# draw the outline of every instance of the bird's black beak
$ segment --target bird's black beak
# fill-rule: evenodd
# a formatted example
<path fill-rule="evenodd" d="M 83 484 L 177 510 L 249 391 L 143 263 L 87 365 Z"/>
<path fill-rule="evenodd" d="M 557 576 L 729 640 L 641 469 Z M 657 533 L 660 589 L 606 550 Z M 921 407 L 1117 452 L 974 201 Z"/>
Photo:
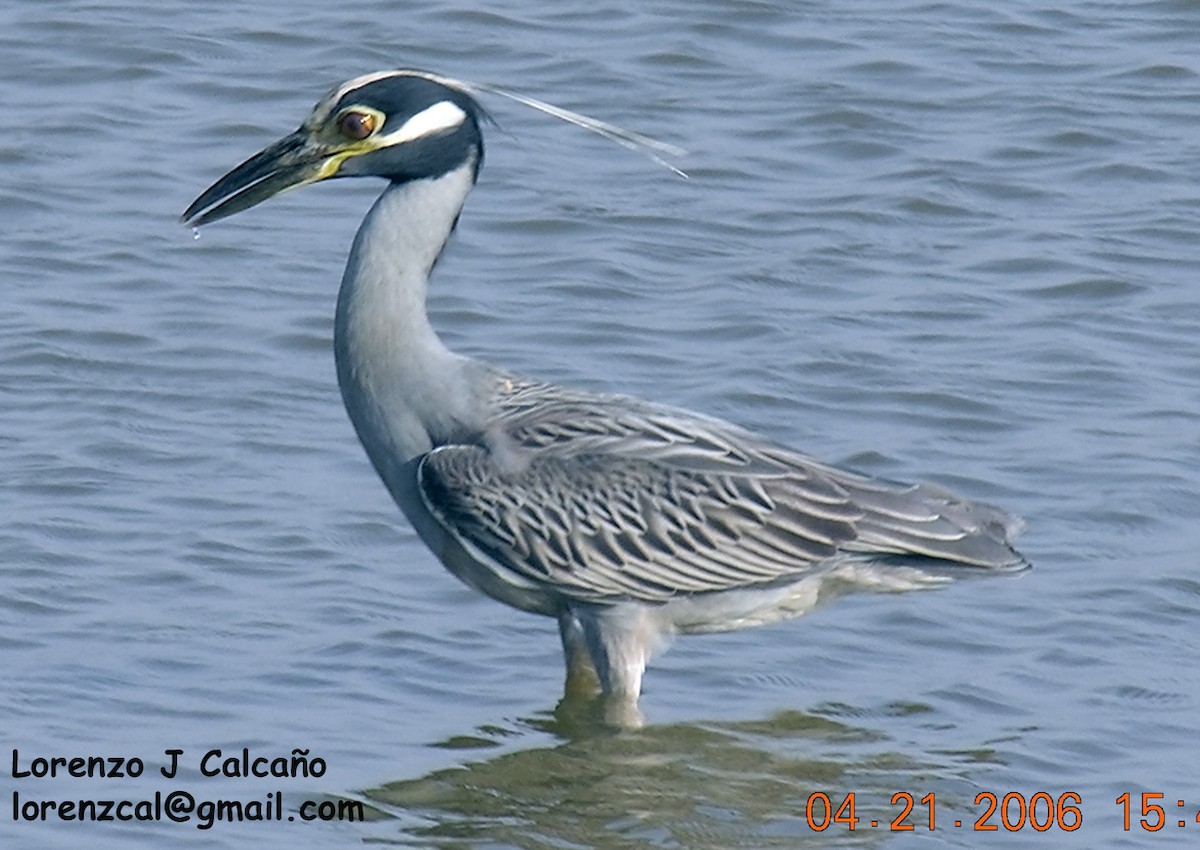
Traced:
<path fill-rule="evenodd" d="M 302 129 L 287 136 L 256 154 L 227 173 L 197 197 L 181 216 L 181 223 L 196 227 L 236 214 L 289 189 L 335 177 L 347 153 L 314 143 L 307 132 Z"/>

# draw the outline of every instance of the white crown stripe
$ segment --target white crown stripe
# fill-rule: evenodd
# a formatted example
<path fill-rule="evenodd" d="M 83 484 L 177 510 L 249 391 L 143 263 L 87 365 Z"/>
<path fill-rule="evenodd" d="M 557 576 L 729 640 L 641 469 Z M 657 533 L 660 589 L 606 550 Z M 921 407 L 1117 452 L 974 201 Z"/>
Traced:
<path fill-rule="evenodd" d="M 316 123 L 325 119 L 334 106 L 353 91 L 381 80 L 393 77 L 419 77 L 473 95 L 485 93 L 501 96 L 597 134 L 625 147 L 643 152 L 654 161 L 681 176 L 687 177 L 686 173 L 662 158 L 659 154 L 674 157 L 684 156 L 686 152 L 681 148 L 591 117 L 555 106 L 540 100 L 492 85 L 469 82 L 413 69 L 369 73 L 346 82 L 328 95 L 317 107 L 312 120 Z M 392 133 L 382 139 L 387 144 L 411 140 L 409 138 L 394 138 Z M 450 125 L 437 129 L 449 129 Z"/>

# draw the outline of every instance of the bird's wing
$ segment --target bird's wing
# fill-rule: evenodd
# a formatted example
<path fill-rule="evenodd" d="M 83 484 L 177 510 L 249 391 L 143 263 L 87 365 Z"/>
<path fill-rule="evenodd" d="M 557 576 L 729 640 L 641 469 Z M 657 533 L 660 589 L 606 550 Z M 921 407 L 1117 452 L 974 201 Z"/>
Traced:
<path fill-rule="evenodd" d="M 1006 541 L 1006 514 L 989 506 L 972 505 L 927 485 L 904 486 L 834 469 L 778 447 L 728 423 L 624 397 L 572 393 L 542 385 L 509 386 L 483 445 L 449 445 L 431 451 L 420 464 L 420 487 L 428 509 L 450 533 L 493 567 L 551 586 L 569 598 L 599 601 L 621 598 L 652 602 L 676 596 L 774 584 L 798 579 L 819 564 L 837 556 L 911 556 L 986 568 L 1015 568 L 1025 563 Z"/>

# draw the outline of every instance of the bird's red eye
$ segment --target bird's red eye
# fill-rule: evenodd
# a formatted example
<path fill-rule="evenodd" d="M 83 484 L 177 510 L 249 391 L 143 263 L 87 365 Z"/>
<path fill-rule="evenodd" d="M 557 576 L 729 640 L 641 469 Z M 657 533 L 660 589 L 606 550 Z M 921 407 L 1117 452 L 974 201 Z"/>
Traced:
<path fill-rule="evenodd" d="M 354 140 L 362 140 L 373 134 L 377 128 L 377 121 L 375 115 L 365 112 L 351 110 L 338 117 L 337 125 L 339 132 L 347 138 Z"/>

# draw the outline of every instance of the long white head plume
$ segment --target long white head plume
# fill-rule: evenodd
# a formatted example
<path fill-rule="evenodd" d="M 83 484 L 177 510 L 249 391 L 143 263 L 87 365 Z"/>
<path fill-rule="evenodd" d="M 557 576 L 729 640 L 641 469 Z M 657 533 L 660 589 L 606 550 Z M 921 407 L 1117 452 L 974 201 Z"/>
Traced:
<path fill-rule="evenodd" d="M 473 83 L 415 70 L 404 70 L 371 76 L 385 76 L 389 73 L 421 77 L 471 94 L 486 93 L 501 96 L 597 134 L 629 149 L 643 153 L 655 162 L 684 178 L 689 177 L 685 172 L 665 160 L 662 156 L 683 157 L 687 152 L 679 147 L 580 113 L 556 106 L 540 100 L 489 84 Z M 361 79 L 353 82 L 361 83 Z"/>

